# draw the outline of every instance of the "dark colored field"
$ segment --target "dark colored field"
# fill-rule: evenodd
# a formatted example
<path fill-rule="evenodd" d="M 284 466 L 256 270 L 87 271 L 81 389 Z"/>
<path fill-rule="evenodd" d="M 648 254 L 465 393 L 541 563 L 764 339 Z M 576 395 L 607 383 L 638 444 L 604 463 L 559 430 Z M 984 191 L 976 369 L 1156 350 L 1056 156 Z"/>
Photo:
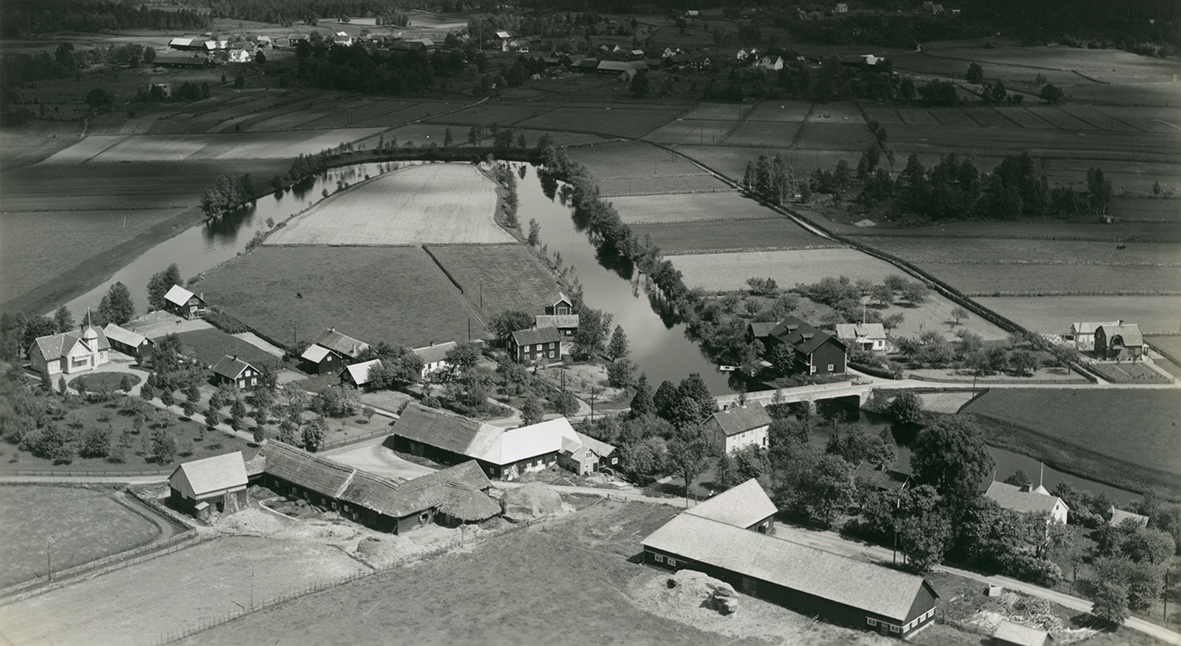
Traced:
<path fill-rule="evenodd" d="M 1136 491 L 1157 487 L 1176 497 L 1181 490 L 1181 434 L 1181 394 L 1173 390 L 1140 390 L 1105 388 L 1083 389 L 994 389 L 969 404 L 963 410 L 1000 423 L 986 425 L 988 443 L 1005 448 L 1011 448 L 1045 461 L 1058 469 Z"/>
<path fill-rule="evenodd" d="M 204 292 L 206 300 L 223 307 L 225 311 L 275 342 L 289 346 L 294 335 L 307 340 L 330 326 L 373 345 L 383 340 L 394 345 L 417 347 L 436 341 L 467 340 L 469 317 L 473 339 L 486 333 L 480 321 L 464 306 L 453 287 L 425 253 L 418 247 L 262 247 L 209 272 L 194 288 Z"/>
<path fill-rule="evenodd" d="M 640 137 L 675 118 L 683 110 L 659 109 L 638 109 L 620 105 L 596 107 L 563 107 L 517 123 L 524 128 L 565 130 L 634 138 Z"/>
<path fill-rule="evenodd" d="M 680 254 L 729 251 L 788 249 L 802 249 L 841 246 L 813 235 L 789 220 L 782 218 L 768 219 L 690 222 L 653 224 L 634 224 L 630 227 L 639 237 L 650 235 L 665 254 Z"/>
<path fill-rule="evenodd" d="M 279 363 L 279 358 L 272 355 L 247 342 L 237 338 L 219 329 L 205 329 L 177 334 L 186 354 L 193 356 L 207 366 L 213 366 L 226 355 L 235 356 L 258 367 Z"/>
<path fill-rule="evenodd" d="M 150 542 L 160 534 L 160 529 L 153 523 L 114 500 L 115 490 L 43 486 L 0 486 L 0 516 L 6 519 L 0 527 L 0 588 L 38 578 L 45 580 L 50 567 L 56 572 L 125 551 Z"/>
<path fill-rule="evenodd" d="M 552 109 L 554 105 L 531 104 L 484 103 L 478 105 L 428 119 L 429 122 L 435 123 L 489 126 L 494 123 L 501 127 L 509 127 L 523 120 L 540 116 Z M 467 131 L 465 130 L 462 137 L 457 135 L 457 139 L 466 140 Z"/>
<path fill-rule="evenodd" d="M 513 309 L 535 314 L 543 314 L 545 305 L 552 303 L 558 293 L 558 285 L 552 274 L 530 250 L 519 244 L 501 245 L 430 245 L 429 250 L 463 288 L 464 298 L 471 306 L 487 318 L 505 310 Z"/>

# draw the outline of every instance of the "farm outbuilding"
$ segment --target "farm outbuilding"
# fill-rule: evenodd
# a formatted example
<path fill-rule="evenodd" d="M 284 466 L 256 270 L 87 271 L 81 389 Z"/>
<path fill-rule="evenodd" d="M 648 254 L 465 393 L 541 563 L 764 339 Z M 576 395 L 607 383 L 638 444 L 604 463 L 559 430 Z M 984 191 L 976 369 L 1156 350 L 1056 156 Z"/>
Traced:
<path fill-rule="evenodd" d="M 993 635 L 992 642 L 995 646 L 1045 646 L 1050 634 L 1044 630 L 1012 622 L 1007 620 L 1001 621 Z"/>
<path fill-rule="evenodd" d="M 761 533 L 774 533 L 774 517 L 778 510 L 773 502 L 759 484 L 757 480 L 753 478 L 688 509 L 684 512 L 737 527 Z"/>
<path fill-rule="evenodd" d="M 184 463 L 177 467 L 169 478 L 170 490 L 169 503 L 172 507 L 201 518 L 207 517 L 210 512 L 233 513 L 246 504 L 248 478 L 243 455 L 239 450 L 235 452 Z"/>
<path fill-rule="evenodd" d="M 382 366 L 381 359 L 374 359 L 369 361 L 359 363 L 347 366 L 341 374 L 341 378 L 342 382 L 359 388 L 369 383 L 370 379 L 370 371 L 375 367 Z"/>
<path fill-rule="evenodd" d="M 194 318 L 205 312 L 206 304 L 202 297 L 178 285 L 174 285 L 165 295 L 165 309 L 184 318 Z"/>
<path fill-rule="evenodd" d="M 144 336 L 130 330 L 125 329 L 113 323 L 109 323 L 102 329 L 112 349 L 135 359 L 138 364 L 143 365 L 150 363 L 154 342 Z"/>
<path fill-rule="evenodd" d="M 567 314 L 563 315 L 535 315 L 535 329 L 552 328 L 556 328 L 563 337 L 573 337 L 577 331 L 579 326 L 579 315 L 575 314 Z"/>
<path fill-rule="evenodd" d="M 1112 505 L 1110 508 L 1110 516 L 1109 525 L 1117 527 L 1126 522 L 1131 522 L 1140 527 L 1147 527 L 1150 520 L 1148 516 L 1143 515 L 1119 509 Z"/>
<path fill-rule="evenodd" d="M 312 344 L 301 355 L 301 369 L 308 373 L 317 375 L 338 373 L 342 369 L 344 364 L 339 356 L 323 346 Z"/>
<path fill-rule="evenodd" d="M 1103 326 L 1119 326 L 1123 321 L 1112 321 L 1110 322 L 1075 322 L 1071 324 L 1070 335 L 1074 341 L 1076 348 L 1083 351 L 1091 351 L 1095 349 L 1095 334 L 1097 329 Z"/>
<path fill-rule="evenodd" d="M 553 315 L 569 315 L 575 313 L 572 301 L 563 293 L 559 293 L 554 301 L 545 307 L 546 314 Z"/>
<path fill-rule="evenodd" d="M 334 327 L 323 331 L 312 343 L 325 348 L 347 361 L 355 361 L 363 352 L 369 348 L 369 344 L 339 332 Z"/>

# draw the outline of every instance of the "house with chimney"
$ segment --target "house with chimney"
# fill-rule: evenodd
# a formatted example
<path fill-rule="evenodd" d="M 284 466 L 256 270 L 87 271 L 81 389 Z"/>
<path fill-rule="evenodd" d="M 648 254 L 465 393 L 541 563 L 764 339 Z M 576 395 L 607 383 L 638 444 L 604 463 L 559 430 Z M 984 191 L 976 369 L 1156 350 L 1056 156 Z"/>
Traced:
<path fill-rule="evenodd" d="M 824 332 L 801 320 L 793 317 L 788 317 L 779 323 L 761 339 L 767 352 L 777 345 L 783 345 L 790 349 L 793 355 L 795 372 L 811 375 L 841 374 L 846 372 L 847 346 L 834 335 Z M 755 334 L 752 327 L 750 333 Z"/>
<path fill-rule="evenodd" d="M 93 325 L 84 325 L 79 332 L 69 332 L 43 336 L 35 339 L 28 352 L 32 369 L 39 373 L 44 381 L 49 381 L 51 377 L 61 374 L 73 374 L 92 370 L 109 362 L 110 344 L 102 330 Z"/>
<path fill-rule="evenodd" d="M 206 304 L 202 297 L 178 285 L 174 285 L 164 296 L 166 310 L 187 319 L 197 318 L 207 310 Z"/>
<path fill-rule="evenodd" d="M 301 366 L 304 371 L 313 374 L 337 374 L 346 366 L 356 362 L 364 351 L 370 348 L 369 344 L 339 332 L 334 327 L 325 330 L 318 335 L 313 342 L 301 355 Z"/>

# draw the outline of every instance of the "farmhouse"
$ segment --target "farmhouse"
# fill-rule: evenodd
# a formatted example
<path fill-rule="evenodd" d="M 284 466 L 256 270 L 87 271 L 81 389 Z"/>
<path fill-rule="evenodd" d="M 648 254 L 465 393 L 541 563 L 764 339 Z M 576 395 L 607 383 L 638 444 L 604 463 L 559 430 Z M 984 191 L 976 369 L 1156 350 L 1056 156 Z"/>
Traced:
<path fill-rule="evenodd" d="M 103 331 L 92 325 L 87 325 L 78 333 L 62 333 L 36 338 L 28 352 L 31 367 L 41 375 L 43 380 L 47 380 L 54 375 L 63 374 L 72 374 L 91 370 L 108 362 L 110 345 Z"/>
<path fill-rule="evenodd" d="M 197 317 L 206 311 L 206 304 L 202 297 L 178 285 L 174 285 L 164 296 L 166 310 L 187 319 Z"/>
<path fill-rule="evenodd" d="M 758 67 L 766 71 L 778 71 L 783 69 L 784 63 L 782 57 L 776 57 L 772 58 L 768 56 L 760 58 L 756 65 Z"/>
<path fill-rule="evenodd" d="M 1111 517 L 1108 523 L 1109 525 L 1118 527 L 1125 522 L 1131 522 L 1141 527 L 1147 527 L 1149 520 L 1147 516 L 1142 515 L 1127 511 L 1116 509 L 1113 504 L 1110 508 L 1110 513 Z"/>
<path fill-rule="evenodd" d="M 1001 621 L 993 635 L 992 643 L 998 646 L 1044 646 L 1049 636 L 1047 631 L 1003 620 Z"/>
<path fill-rule="evenodd" d="M 1138 324 L 1125 324 L 1121 321 L 1118 325 L 1105 324 L 1100 326 L 1095 330 L 1094 339 L 1094 353 L 1100 358 L 1110 360 L 1135 360 L 1143 356 L 1144 346 L 1143 338 Z"/>
<path fill-rule="evenodd" d="M 820 616 L 834 623 L 874 629 L 883 634 L 905 637 L 934 619 L 937 594 L 923 578 L 785 540 L 687 510 L 651 534 L 642 542 L 644 563 L 673 570 L 688 569 L 700 571 L 731 584 L 736 590 L 782 605 L 803 614 Z M 755 501 L 761 488 L 752 479 L 741 493 Z M 739 524 L 762 512 L 763 504 L 756 502 L 753 514 L 735 514 Z M 748 503 L 727 498 L 725 508 L 743 506 Z"/>
<path fill-rule="evenodd" d="M 451 369 L 451 364 L 446 361 L 446 354 L 451 350 L 457 347 L 457 343 L 453 341 L 439 344 L 432 344 L 428 346 L 411 350 L 422 360 L 423 365 L 421 373 L 421 378 L 426 379 L 428 375 L 439 372 L 445 371 Z"/>
<path fill-rule="evenodd" d="M 717 452 L 721 454 L 734 452 L 748 446 L 767 447 L 768 430 L 772 420 L 761 404 L 755 402 L 751 404 L 733 407 L 713 414 L 700 425 L 701 430 L 711 442 Z"/>
<path fill-rule="evenodd" d="M 368 344 L 338 332 L 334 327 L 322 332 L 312 343 L 323 347 L 336 354 L 344 360 L 355 360 L 366 350 L 370 347 Z"/>
<path fill-rule="evenodd" d="M 513 332 L 509 340 L 509 350 L 512 357 L 519 362 L 528 362 L 540 360 L 560 361 L 562 356 L 561 343 L 562 336 L 558 328 L 549 327 L 545 328 L 525 330 Z"/>
<path fill-rule="evenodd" d="M 375 366 L 381 366 L 381 359 L 374 359 L 369 361 L 354 364 L 347 366 L 341 374 L 341 381 L 359 388 L 370 382 L 370 370 Z"/>
<path fill-rule="evenodd" d="M 846 372 L 846 346 L 837 338 L 793 317 L 789 317 L 777 325 L 767 336 L 764 342 L 768 350 L 775 344 L 785 344 L 793 351 L 796 369 L 807 374 L 837 374 Z"/>
<path fill-rule="evenodd" d="M 756 479 L 752 478 L 683 512 L 741 528 L 766 534 L 774 532 L 774 517 L 778 510 Z"/>
<path fill-rule="evenodd" d="M 301 355 L 301 368 L 306 372 L 313 374 L 328 374 L 339 373 L 345 366 L 356 360 L 369 345 L 356 339 L 337 332 L 335 328 L 329 328 L 316 337 L 313 343 Z"/>
<path fill-rule="evenodd" d="M 213 368 L 213 382 L 218 385 L 227 384 L 234 386 L 241 390 L 251 390 L 257 386 L 260 373 L 258 369 L 246 362 L 241 360 L 236 356 L 224 355 Z"/>
<path fill-rule="evenodd" d="M 250 62 L 253 58 L 252 53 L 244 49 L 233 49 L 228 52 L 228 58 L 229 62 L 240 63 L 245 63 Z"/>
<path fill-rule="evenodd" d="M 138 364 L 144 365 L 150 362 L 152 353 L 153 341 L 135 332 L 123 328 L 113 323 L 109 323 L 102 329 L 112 349 L 134 358 Z"/>
<path fill-rule="evenodd" d="M 535 315 L 535 328 L 539 329 L 546 328 L 556 328 L 563 337 L 573 337 L 579 326 L 579 315 L 575 314 L 567 314 L 563 315 Z"/>
<path fill-rule="evenodd" d="M 235 452 L 183 463 L 169 477 L 170 490 L 168 505 L 200 518 L 206 518 L 212 511 L 228 513 L 235 512 L 247 503 L 247 490 L 248 478 L 242 452 Z"/>
<path fill-rule="evenodd" d="M 1041 486 L 1033 488 L 1029 485 L 1017 486 L 997 481 L 993 481 L 986 492 L 985 497 L 996 502 L 1000 507 L 1021 513 L 1048 514 L 1050 523 L 1067 524 L 1068 509 L 1064 502 L 1059 498 L 1050 494 Z"/>
<path fill-rule="evenodd" d="M 1090 351 L 1095 349 L 1095 333 L 1098 328 L 1104 326 L 1118 326 L 1122 324 L 1122 321 L 1114 321 L 1110 322 L 1077 322 L 1071 324 L 1070 335 L 1074 340 L 1077 350 Z"/>
<path fill-rule="evenodd" d="M 847 346 L 856 346 L 865 351 L 882 352 L 887 351 L 886 336 L 883 324 L 878 323 L 855 323 L 851 324 L 839 324 L 835 326 L 837 338 Z"/>
<path fill-rule="evenodd" d="M 352 468 L 273 440 L 264 446 L 259 455 L 264 458 L 263 470 L 258 477 L 260 484 L 281 494 L 304 499 L 315 505 L 337 511 L 343 516 L 377 530 L 398 534 L 437 521 L 445 523 L 476 522 L 495 516 L 500 510 L 497 502 L 486 494 L 492 485 L 476 463 L 471 461 L 408 481 L 385 478 Z"/>

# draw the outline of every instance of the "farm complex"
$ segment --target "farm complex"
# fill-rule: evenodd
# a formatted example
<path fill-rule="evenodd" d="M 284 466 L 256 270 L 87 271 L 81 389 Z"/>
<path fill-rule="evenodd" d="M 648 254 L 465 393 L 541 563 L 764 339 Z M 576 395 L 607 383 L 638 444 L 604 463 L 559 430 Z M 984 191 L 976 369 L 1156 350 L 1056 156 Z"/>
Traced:
<path fill-rule="evenodd" d="M 882 644 L 1074 643 L 1096 645 L 1178 643 L 1181 635 L 1181 178 L 1181 15 L 1173 3 L 996 2 L 605 4 L 592 12 L 550 0 L 482 8 L 448 2 L 200 0 L 191 3 L 10 0 L 0 5 L 0 639 L 15 645 L 50 643 L 349 643 Z"/>

